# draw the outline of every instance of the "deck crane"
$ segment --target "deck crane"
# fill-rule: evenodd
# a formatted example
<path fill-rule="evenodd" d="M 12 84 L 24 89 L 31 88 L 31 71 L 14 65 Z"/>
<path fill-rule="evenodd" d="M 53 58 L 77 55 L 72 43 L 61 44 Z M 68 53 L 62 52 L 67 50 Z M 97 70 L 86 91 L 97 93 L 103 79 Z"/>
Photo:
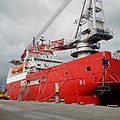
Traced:
<path fill-rule="evenodd" d="M 75 43 L 76 45 L 76 50 L 71 54 L 73 57 L 77 57 L 82 58 L 80 57 L 89 56 L 87 55 L 95 53 L 98 51 L 95 49 L 100 49 L 100 44 L 98 42 L 102 40 L 107 40 L 105 41 L 112 39 L 113 37 L 112 31 L 110 31 L 107 27 L 106 29 L 105 23 L 104 12 L 103 7 L 102 0 L 84 0 L 82 11 L 80 17 L 78 26 L 76 32 L 74 42 L 71 43 L 71 45 L 72 47 Z"/>

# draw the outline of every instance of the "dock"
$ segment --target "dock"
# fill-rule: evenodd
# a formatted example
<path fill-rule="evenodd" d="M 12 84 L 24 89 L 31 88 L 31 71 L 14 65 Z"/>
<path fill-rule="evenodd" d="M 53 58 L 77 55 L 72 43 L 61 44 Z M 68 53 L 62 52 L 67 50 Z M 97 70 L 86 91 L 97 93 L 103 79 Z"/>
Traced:
<path fill-rule="evenodd" d="M 47 103 L 24 101 L 20 102 L 18 101 L 14 101 L 0 100 L 0 120 L 37 120 L 120 120 L 120 108 L 118 107 L 107 107 L 103 106 L 87 105 L 68 104 Z"/>

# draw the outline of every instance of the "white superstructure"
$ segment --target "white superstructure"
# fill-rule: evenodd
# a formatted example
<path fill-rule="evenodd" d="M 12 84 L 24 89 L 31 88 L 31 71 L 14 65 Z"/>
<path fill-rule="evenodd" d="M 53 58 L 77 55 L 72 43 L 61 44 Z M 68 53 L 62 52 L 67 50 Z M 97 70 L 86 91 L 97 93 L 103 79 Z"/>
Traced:
<path fill-rule="evenodd" d="M 18 60 L 14 61 L 16 60 L 12 60 L 11 63 L 15 64 L 17 66 L 14 68 L 10 68 L 7 80 L 7 83 L 9 83 L 21 80 L 26 79 L 26 75 L 29 74 L 40 71 L 41 70 L 49 68 L 63 63 L 61 59 L 60 61 L 59 57 L 58 59 L 57 56 L 52 53 L 54 52 L 33 52 L 35 53 L 27 51 L 26 54 L 25 58 L 21 62 Z"/>

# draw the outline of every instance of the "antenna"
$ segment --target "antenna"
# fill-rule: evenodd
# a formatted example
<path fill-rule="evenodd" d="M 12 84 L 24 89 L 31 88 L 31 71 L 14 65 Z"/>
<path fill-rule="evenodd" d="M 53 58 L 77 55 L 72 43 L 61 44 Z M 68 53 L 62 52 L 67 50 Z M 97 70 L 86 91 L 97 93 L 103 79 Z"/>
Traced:
<path fill-rule="evenodd" d="M 44 37 L 41 37 L 40 41 L 42 42 L 42 46 L 44 41 L 45 41 Z"/>

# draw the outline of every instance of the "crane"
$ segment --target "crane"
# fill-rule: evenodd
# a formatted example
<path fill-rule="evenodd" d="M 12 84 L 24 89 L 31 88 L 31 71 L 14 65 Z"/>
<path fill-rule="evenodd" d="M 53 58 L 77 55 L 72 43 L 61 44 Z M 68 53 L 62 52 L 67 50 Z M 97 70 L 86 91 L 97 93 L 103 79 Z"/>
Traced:
<path fill-rule="evenodd" d="M 41 36 L 42 38 L 42 36 L 48 29 L 51 25 L 59 16 L 70 3 L 72 0 L 65 0 L 62 4 L 61 6 L 60 4 L 60 6 L 50 19 L 48 21 L 38 34 L 37 33 L 36 37 L 33 38 L 34 42 L 37 41 Z M 30 43 L 27 47 L 27 49 L 31 47 L 32 45 L 32 43 Z"/>
<path fill-rule="evenodd" d="M 76 31 L 75 38 L 74 42 L 71 43 L 71 45 L 76 43 L 76 50 L 70 55 L 74 57 L 79 57 L 79 58 L 87 56 L 90 54 L 95 54 L 93 53 L 99 52 L 95 49 L 100 49 L 100 43 L 98 43 L 99 41 L 104 40 L 106 41 L 111 39 L 113 38 L 113 34 L 111 30 L 110 32 L 109 28 L 106 28 L 105 24 L 105 20 L 103 7 L 102 0 L 84 0 L 82 10 L 80 17 L 78 26 Z"/>

